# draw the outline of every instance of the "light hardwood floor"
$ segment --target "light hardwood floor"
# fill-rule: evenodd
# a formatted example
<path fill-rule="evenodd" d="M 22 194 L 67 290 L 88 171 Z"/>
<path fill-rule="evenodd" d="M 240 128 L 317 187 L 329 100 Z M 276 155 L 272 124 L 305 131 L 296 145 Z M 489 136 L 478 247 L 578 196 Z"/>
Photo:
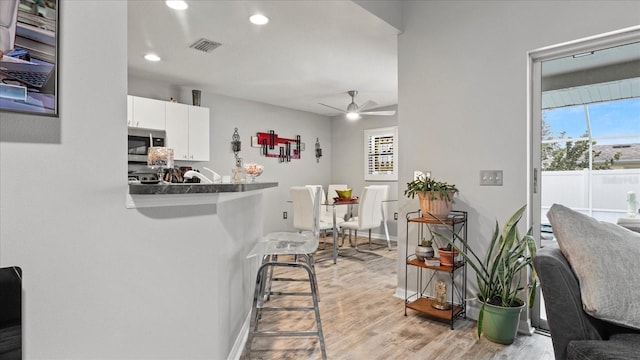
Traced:
<path fill-rule="evenodd" d="M 525 360 L 554 359 L 551 338 L 538 334 L 527 336 L 519 335 L 511 346 L 500 345 L 477 337 L 475 320 L 461 320 L 455 323 L 455 330 L 450 330 L 449 325 L 429 319 L 410 309 L 405 317 L 403 300 L 395 297 L 397 277 L 397 252 L 394 245 L 392 252 L 384 248 L 374 251 L 381 256 L 373 260 L 363 261 L 341 257 L 335 265 L 330 261 L 321 261 L 316 264 L 317 276 L 319 285 L 321 318 L 328 359 L 366 359 L 370 360 L 403 359 L 506 359 Z M 252 359 L 321 359 L 318 338 L 258 338 L 253 341 Z M 264 314 L 260 322 L 261 329 L 314 330 L 315 326 L 312 312 L 299 312 L 277 313 L 270 312 Z M 276 283 L 273 289 L 294 288 L 308 291 L 308 283 Z M 311 300 L 274 299 L 270 300 L 275 304 L 309 304 Z M 305 275 L 288 270 L 286 276 Z M 324 251 L 316 254 L 316 259 L 326 255 Z M 362 237 L 358 244 L 366 242 Z"/>

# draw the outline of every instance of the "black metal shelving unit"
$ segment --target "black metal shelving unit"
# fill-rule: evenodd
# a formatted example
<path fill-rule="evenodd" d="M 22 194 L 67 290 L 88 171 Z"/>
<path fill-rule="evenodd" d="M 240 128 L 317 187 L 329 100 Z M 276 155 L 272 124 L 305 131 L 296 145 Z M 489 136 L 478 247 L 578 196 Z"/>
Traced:
<path fill-rule="evenodd" d="M 441 226 L 446 227 L 451 237 L 452 242 L 461 241 L 454 234 L 466 240 L 467 236 L 467 225 L 468 213 L 464 211 L 452 211 L 446 218 L 441 220 L 423 217 L 419 210 L 407 214 L 406 218 L 407 222 L 405 250 L 406 263 L 405 268 L 405 316 L 407 316 L 407 308 L 420 312 L 439 321 L 448 322 L 452 330 L 454 329 L 454 321 L 462 317 L 466 319 L 467 265 L 464 260 L 456 260 L 453 266 L 432 266 L 423 261 L 418 260 L 414 253 L 409 253 L 409 227 L 418 225 L 417 240 L 416 245 L 426 236 L 437 244 L 434 226 Z M 434 297 L 426 295 L 426 291 L 432 283 L 437 273 L 446 273 L 450 275 L 449 282 L 451 284 L 450 309 L 443 310 L 433 307 Z M 408 295 L 408 280 L 409 269 L 417 270 L 415 294 Z M 462 281 L 456 282 L 456 274 L 461 273 Z M 463 249 L 466 253 L 466 247 L 463 242 Z M 427 279 L 425 285 L 423 279 Z"/>

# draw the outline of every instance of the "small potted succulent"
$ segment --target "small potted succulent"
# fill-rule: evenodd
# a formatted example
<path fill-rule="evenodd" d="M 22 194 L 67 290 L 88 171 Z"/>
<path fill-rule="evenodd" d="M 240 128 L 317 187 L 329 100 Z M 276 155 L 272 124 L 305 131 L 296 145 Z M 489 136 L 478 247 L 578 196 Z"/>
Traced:
<path fill-rule="evenodd" d="M 453 266 L 454 264 L 455 259 L 458 255 L 458 251 L 454 248 L 453 247 L 451 243 L 449 243 L 444 247 L 440 247 L 439 246 L 438 251 L 440 258 L 440 262 L 442 266 Z"/>
<path fill-rule="evenodd" d="M 434 257 L 434 250 L 432 246 L 432 241 L 423 239 L 420 244 L 417 245 L 415 250 L 415 254 L 417 258 L 419 261 L 423 261 L 426 259 Z"/>
<path fill-rule="evenodd" d="M 407 183 L 407 187 L 404 192 L 405 196 L 412 198 L 417 194 L 420 201 L 420 207 L 423 217 L 427 218 L 446 219 L 447 215 L 451 212 L 453 197 L 459 191 L 455 185 L 444 182 L 438 181 L 430 177 L 422 176 L 417 179 Z"/>

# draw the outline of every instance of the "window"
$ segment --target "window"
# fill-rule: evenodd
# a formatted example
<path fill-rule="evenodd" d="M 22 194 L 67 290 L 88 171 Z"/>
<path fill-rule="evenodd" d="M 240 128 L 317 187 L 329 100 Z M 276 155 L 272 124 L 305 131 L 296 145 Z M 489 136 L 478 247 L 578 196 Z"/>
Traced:
<path fill-rule="evenodd" d="M 389 127 L 387 128 L 369 129 L 364 131 L 364 177 L 365 181 L 396 181 L 398 172 L 397 149 L 397 127 Z"/>

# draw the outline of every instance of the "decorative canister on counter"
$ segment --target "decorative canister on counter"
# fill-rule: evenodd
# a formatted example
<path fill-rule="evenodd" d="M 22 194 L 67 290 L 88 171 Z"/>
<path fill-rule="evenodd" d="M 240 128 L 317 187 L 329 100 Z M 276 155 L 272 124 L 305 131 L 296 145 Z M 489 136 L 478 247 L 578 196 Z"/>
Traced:
<path fill-rule="evenodd" d="M 245 181 L 245 168 L 244 170 L 242 158 L 236 158 L 236 166 L 232 171 L 232 182 L 237 184 L 238 183 L 244 183 Z"/>
<path fill-rule="evenodd" d="M 148 167 L 155 169 L 164 168 L 173 168 L 174 164 L 174 151 L 172 148 L 160 147 L 150 147 L 148 151 L 148 156 L 147 163 Z"/>
<path fill-rule="evenodd" d="M 263 171 L 263 166 L 258 164 L 252 163 L 248 163 L 250 164 L 245 164 L 244 166 L 246 173 L 246 182 L 249 183 L 255 183 L 255 178 L 261 175 Z"/>

